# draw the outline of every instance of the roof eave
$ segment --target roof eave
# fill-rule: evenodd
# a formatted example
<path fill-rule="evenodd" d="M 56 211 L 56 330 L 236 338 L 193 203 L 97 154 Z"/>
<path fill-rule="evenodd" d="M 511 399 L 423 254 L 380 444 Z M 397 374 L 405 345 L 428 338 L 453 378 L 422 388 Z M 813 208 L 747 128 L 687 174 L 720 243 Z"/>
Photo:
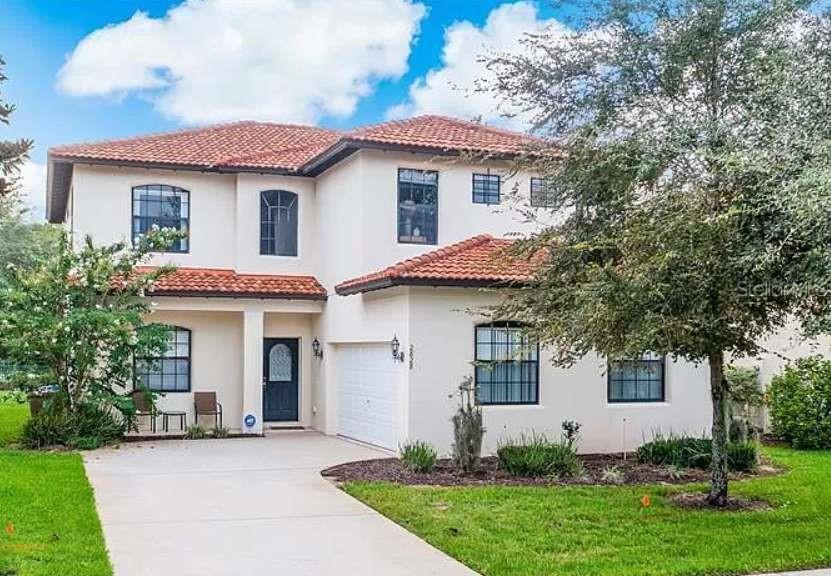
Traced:
<path fill-rule="evenodd" d="M 388 277 L 354 284 L 344 287 L 336 286 L 335 290 L 338 295 L 345 296 L 381 290 L 397 286 L 449 287 L 474 288 L 505 288 L 518 287 L 524 285 L 526 281 L 514 280 L 455 279 L 396 277 L 392 278 Z"/>
<path fill-rule="evenodd" d="M 327 301 L 327 295 L 323 294 L 287 293 L 259 292 L 223 291 L 197 291 L 175 290 L 153 290 L 148 292 L 148 296 L 155 297 L 188 297 L 246 299 L 291 300 L 318 301 Z"/>

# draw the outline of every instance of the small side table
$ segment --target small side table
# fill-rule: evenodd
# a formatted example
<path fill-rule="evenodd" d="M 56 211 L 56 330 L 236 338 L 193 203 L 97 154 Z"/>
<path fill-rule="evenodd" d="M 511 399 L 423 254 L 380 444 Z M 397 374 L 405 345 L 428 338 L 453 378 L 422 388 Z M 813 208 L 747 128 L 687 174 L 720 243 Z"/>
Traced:
<path fill-rule="evenodd" d="M 181 431 L 185 431 L 187 424 L 187 413 L 182 411 L 174 411 L 170 412 L 162 412 L 163 428 L 164 432 L 169 432 L 169 419 L 172 417 L 179 417 L 179 427 Z"/>

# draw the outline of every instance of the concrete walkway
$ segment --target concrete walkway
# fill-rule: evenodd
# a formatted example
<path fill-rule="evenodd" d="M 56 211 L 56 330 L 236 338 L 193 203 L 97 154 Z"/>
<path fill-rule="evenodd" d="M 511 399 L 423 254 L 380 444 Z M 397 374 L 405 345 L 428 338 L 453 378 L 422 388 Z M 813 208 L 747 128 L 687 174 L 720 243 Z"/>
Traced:
<path fill-rule="evenodd" d="M 254 574 L 325 575 L 475 575 L 472 571 L 344 493 L 319 476 L 319 470 L 341 462 L 384 456 L 380 451 L 312 432 L 284 432 L 263 438 L 193 441 L 168 441 L 127 444 L 118 449 L 104 449 L 85 454 L 86 469 L 93 487 L 107 545 L 117 576 L 200 576 Z"/>

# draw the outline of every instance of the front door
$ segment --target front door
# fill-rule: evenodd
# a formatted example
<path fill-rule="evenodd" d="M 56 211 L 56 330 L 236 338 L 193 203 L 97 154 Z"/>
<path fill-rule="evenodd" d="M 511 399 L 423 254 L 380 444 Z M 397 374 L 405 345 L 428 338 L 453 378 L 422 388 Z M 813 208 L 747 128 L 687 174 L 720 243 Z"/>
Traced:
<path fill-rule="evenodd" d="M 299 376 L 298 365 L 298 339 L 266 338 L 264 342 L 263 369 L 264 386 L 263 391 L 263 420 L 268 421 L 298 421 L 298 404 Z"/>

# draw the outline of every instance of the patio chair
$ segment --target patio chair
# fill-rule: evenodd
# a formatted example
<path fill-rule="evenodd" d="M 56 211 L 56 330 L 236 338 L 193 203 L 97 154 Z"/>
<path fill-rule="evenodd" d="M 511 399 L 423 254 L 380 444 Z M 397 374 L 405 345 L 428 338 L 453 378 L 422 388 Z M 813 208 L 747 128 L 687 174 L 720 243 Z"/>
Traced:
<path fill-rule="evenodd" d="M 143 416 L 146 416 L 150 418 L 150 424 L 151 432 L 156 433 L 156 420 L 158 416 L 156 409 L 148 399 L 144 390 L 134 390 L 131 395 L 136 411 L 131 418 L 130 429 L 135 425 L 136 432 L 138 429 L 137 419 Z"/>
<path fill-rule="evenodd" d="M 223 413 L 222 406 L 217 400 L 216 392 L 194 392 L 195 412 L 195 422 L 198 423 L 199 416 L 213 416 L 215 428 L 218 420 L 218 427 L 223 428 Z"/>

